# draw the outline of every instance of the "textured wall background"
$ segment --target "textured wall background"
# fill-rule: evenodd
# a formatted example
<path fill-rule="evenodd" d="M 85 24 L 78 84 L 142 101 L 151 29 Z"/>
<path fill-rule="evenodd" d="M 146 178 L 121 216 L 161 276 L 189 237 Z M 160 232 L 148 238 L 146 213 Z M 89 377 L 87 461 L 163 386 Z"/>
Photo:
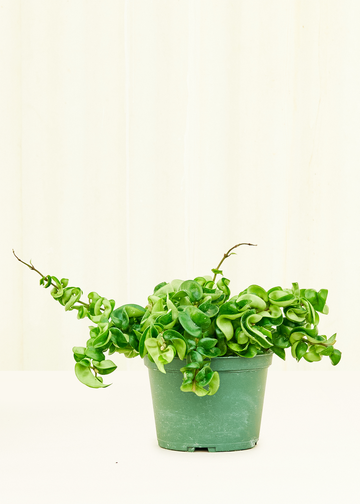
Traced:
<path fill-rule="evenodd" d="M 326 334 L 339 333 L 338 346 L 344 353 L 342 368 L 355 366 L 356 353 L 351 354 L 359 336 L 353 312 L 359 283 L 359 228 L 360 38 L 358 27 L 360 4 L 354 0 L 127 0 L 2 0 L 0 8 L 0 98 L 1 214 L 2 321 L 0 369 L 67 369 L 73 367 L 72 346 L 86 342 L 88 324 L 63 311 L 38 284 L 38 276 L 14 260 L 10 249 L 45 273 L 70 278 L 70 284 L 114 298 L 119 305 L 128 302 L 143 304 L 157 282 L 208 274 L 229 247 L 243 240 L 259 244 L 256 248 L 244 247 L 224 264 L 234 294 L 254 282 L 268 288 L 279 284 L 286 288 L 297 280 L 301 287 L 328 288 L 330 312 L 319 325 Z M 326 361 L 313 365 L 275 359 L 274 365 L 284 369 L 316 369 L 331 367 Z M 142 366 L 142 361 L 127 361 L 119 355 L 119 367 Z"/>

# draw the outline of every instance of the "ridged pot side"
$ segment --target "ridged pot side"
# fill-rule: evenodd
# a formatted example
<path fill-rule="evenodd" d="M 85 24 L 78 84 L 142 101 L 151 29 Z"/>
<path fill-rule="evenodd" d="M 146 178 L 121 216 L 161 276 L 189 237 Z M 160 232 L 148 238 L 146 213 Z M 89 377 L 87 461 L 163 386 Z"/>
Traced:
<path fill-rule="evenodd" d="M 258 443 L 268 367 L 272 361 L 272 353 L 267 353 L 248 359 L 236 356 L 215 358 L 211 359 L 211 367 L 214 371 L 218 371 L 220 376 L 220 387 L 216 394 L 212 396 L 199 397 L 192 393 L 185 393 L 180 390 L 183 376 L 180 370 L 187 363 L 177 358 L 165 366 L 166 374 L 159 372 L 155 364 L 145 357 L 144 362 L 148 366 L 158 442 L 162 448 L 183 451 L 193 451 L 198 448 L 205 448 L 211 451 L 232 451 L 252 448 Z"/>

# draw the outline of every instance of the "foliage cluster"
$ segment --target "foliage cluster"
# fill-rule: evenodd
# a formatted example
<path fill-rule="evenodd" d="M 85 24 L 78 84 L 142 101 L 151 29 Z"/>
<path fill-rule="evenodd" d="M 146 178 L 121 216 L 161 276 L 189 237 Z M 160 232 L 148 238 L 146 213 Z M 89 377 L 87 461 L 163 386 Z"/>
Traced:
<path fill-rule="evenodd" d="M 319 313 L 327 314 L 327 290 L 300 289 L 297 283 L 293 283 L 291 289 L 284 289 L 279 286 L 266 290 L 256 284 L 231 297 L 228 278 L 223 277 L 216 283 L 216 276 L 223 273 L 220 269 L 221 261 L 218 268 L 213 269 L 214 277 L 206 276 L 184 281 L 178 279 L 158 284 L 150 296 L 146 308 L 135 304 L 128 304 L 115 308 L 115 301 L 101 296 L 95 292 L 89 293 L 87 304 L 81 301 L 82 292 L 80 288 L 68 286 L 68 279 L 59 279 L 53 276 L 44 276 L 31 265 L 25 264 L 42 276 L 40 284 L 47 288 L 52 286 L 51 295 L 68 311 L 77 310 L 78 319 L 87 318 L 91 321 L 90 336 L 85 345 L 73 347 L 76 377 L 85 385 L 95 388 L 108 387 L 103 382 L 103 376 L 112 373 L 117 365 L 107 357 L 118 352 L 128 358 L 139 356 L 155 362 L 160 372 L 166 373 L 166 365 L 176 357 L 184 361 L 181 391 L 192 392 L 199 396 L 212 395 L 216 393 L 220 385 L 219 374 L 211 369 L 211 360 L 217 357 L 236 356 L 253 359 L 258 354 L 272 352 L 285 361 L 285 348 L 291 348 L 291 355 L 298 361 L 304 359 L 309 362 L 319 361 L 326 355 L 335 366 L 340 361 L 341 352 L 334 348 L 336 333 L 329 338 L 318 333 Z M 229 257 L 229 251 L 223 258 Z"/>

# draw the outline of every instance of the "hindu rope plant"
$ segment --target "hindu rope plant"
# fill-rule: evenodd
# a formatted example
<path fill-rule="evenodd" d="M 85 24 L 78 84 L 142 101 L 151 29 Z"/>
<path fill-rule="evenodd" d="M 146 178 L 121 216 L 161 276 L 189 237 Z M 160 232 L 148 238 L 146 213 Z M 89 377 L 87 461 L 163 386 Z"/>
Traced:
<path fill-rule="evenodd" d="M 85 346 L 73 346 L 76 377 L 84 384 L 93 388 L 108 387 L 103 382 L 103 376 L 112 373 L 118 366 L 107 357 L 118 352 L 128 358 L 147 356 L 163 374 L 166 366 L 176 357 L 184 361 L 181 391 L 194 393 L 198 396 L 212 395 L 216 393 L 220 384 L 219 374 L 211 369 L 211 362 L 214 357 L 233 356 L 252 358 L 257 355 L 272 352 L 285 361 L 285 349 L 291 348 L 291 355 L 298 361 L 304 359 L 309 362 L 319 361 L 326 355 L 335 366 L 341 360 L 341 352 L 334 348 L 336 333 L 329 338 L 318 333 L 319 313 L 328 314 L 327 290 L 300 289 L 297 283 L 293 283 L 291 289 L 284 289 L 279 286 L 266 290 L 256 284 L 231 297 L 228 280 L 220 269 L 224 260 L 234 253 L 235 247 L 251 243 L 239 243 L 226 252 L 216 269 L 212 270 L 213 276 L 200 276 L 190 280 L 175 280 L 156 285 L 145 307 L 135 304 L 126 304 L 115 308 L 115 301 L 91 292 L 86 303 L 81 300 L 82 289 L 68 286 L 68 279 L 48 275 L 44 276 L 31 264 L 27 264 L 14 254 L 18 260 L 41 275 L 40 284 L 46 288 L 52 287 L 51 294 L 67 311 L 76 310 L 78 319 L 88 318 L 91 322 L 90 335 Z"/>

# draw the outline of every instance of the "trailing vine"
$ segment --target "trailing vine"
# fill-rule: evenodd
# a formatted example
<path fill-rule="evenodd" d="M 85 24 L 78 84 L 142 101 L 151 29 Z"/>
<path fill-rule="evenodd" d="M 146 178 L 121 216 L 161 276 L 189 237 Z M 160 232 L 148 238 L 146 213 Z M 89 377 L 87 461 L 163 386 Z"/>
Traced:
<path fill-rule="evenodd" d="M 128 358 L 139 357 L 151 359 L 162 373 L 166 373 L 166 365 L 176 357 L 184 361 L 181 391 L 192 392 L 199 396 L 216 394 L 220 384 L 219 374 L 211 369 L 211 360 L 216 357 L 237 356 L 244 358 L 253 358 L 257 355 L 272 352 L 282 359 L 286 358 L 285 350 L 290 347 L 292 356 L 298 361 L 303 359 L 309 362 L 319 361 L 325 356 L 329 357 L 333 365 L 337 365 L 341 358 L 341 352 L 335 348 L 336 333 L 329 338 L 318 333 L 319 313 L 327 314 L 327 290 L 301 289 L 294 282 L 289 290 L 278 286 L 267 290 L 255 284 L 231 297 L 229 286 L 230 280 L 224 277 L 221 267 L 225 259 L 234 254 L 233 250 L 241 245 L 256 246 L 249 243 L 239 243 L 226 252 L 216 268 L 212 269 L 214 276 L 202 276 L 187 280 L 175 280 L 158 284 L 148 299 L 146 307 L 135 304 L 128 304 L 115 308 L 115 301 L 101 296 L 95 292 L 88 293 L 88 302 L 81 301 L 82 289 L 68 286 L 68 279 L 42 274 L 34 266 L 23 261 L 12 251 L 18 260 L 41 276 L 40 285 L 46 288 L 52 287 L 50 295 L 68 311 L 76 310 L 78 319 L 88 318 L 93 324 L 86 345 L 73 347 L 76 377 L 84 384 L 93 388 L 108 387 L 103 382 L 103 376 L 112 373 L 118 366 L 107 357 L 119 352 Z M 215 283 L 217 275 L 223 276 Z"/>

